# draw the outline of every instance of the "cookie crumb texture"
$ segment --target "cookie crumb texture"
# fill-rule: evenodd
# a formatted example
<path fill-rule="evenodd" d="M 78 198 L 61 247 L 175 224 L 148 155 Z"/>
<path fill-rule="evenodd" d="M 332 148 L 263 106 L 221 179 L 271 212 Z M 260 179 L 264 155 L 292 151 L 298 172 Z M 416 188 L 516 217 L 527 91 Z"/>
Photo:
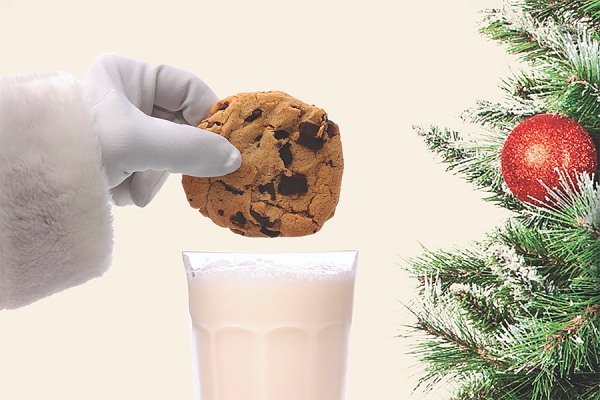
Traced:
<path fill-rule="evenodd" d="M 238 234 L 251 237 L 289 237 L 310 235 L 319 231 L 325 222 L 333 216 L 339 199 L 343 167 L 343 158 L 339 127 L 329 119 L 324 110 L 304 103 L 286 93 L 275 91 L 242 93 L 221 100 L 211 108 L 209 117 L 197 127 L 225 136 L 242 153 L 242 165 L 237 171 L 222 177 L 200 178 L 183 175 L 182 182 L 186 195 L 191 206 L 220 226 L 225 227 Z"/>

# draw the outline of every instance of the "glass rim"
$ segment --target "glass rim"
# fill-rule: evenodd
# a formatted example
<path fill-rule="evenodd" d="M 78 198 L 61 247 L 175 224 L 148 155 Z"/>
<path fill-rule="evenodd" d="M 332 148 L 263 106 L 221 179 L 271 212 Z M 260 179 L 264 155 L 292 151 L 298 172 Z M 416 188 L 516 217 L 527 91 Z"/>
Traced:
<path fill-rule="evenodd" d="M 187 276 L 190 280 L 206 279 L 221 277 L 248 279 L 263 278 L 290 278 L 297 279 L 302 278 L 355 277 L 358 261 L 358 250 L 334 250 L 327 251 L 286 252 L 274 253 L 214 251 L 181 251 Z"/>
<path fill-rule="evenodd" d="M 352 249 L 345 249 L 343 250 L 326 250 L 304 251 L 276 252 L 262 252 L 240 251 L 214 250 L 216 251 L 208 250 L 185 250 L 180 253 L 185 254 L 219 254 L 217 255 L 226 254 L 240 255 L 255 256 L 268 256 L 291 255 L 298 254 L 302 255 L 309 254 L 350 253 L 354 253 L 358 254 L 358 250 Z"/>

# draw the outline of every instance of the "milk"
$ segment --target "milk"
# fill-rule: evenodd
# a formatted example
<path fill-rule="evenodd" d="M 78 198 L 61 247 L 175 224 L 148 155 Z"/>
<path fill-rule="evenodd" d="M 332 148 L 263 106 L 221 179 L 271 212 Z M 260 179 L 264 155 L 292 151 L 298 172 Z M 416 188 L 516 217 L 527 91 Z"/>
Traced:
<path fill-rule="evenodd" d="M 194 366 L 196 381 L 196 399 L 207 400 L 302 400 L 342 400 L 345 396 L 349 338 L 351 322 L 357 253 L 353 251 L 341 252 L 266 255 L 184 252 L 188 280 Z"/>

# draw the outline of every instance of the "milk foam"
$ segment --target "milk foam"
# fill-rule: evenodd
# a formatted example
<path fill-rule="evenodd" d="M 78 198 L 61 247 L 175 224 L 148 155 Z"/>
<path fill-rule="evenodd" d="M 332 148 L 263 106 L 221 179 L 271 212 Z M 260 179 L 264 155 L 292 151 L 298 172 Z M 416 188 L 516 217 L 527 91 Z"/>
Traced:
<path fill-rule="evenodd" d="M 243 280 L 281 279 L 291 280 L 346 279 L 355 277 L 357 261 L 357 251 L 338 251 L 336 252 L 309 253 L 259 254 L 246 253 L 208 252 L 183 252 L 183 258 L 188 278 L 195 281 L 199 280 L 224 279 Z"/>

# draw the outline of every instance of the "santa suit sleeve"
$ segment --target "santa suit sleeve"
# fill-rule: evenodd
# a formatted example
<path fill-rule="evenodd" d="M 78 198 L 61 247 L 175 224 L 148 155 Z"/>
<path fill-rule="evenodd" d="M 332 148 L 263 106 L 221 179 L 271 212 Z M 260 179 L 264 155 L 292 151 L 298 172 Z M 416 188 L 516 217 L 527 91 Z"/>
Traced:
<path fill-rule="evenodd" d="M 103 168 L 98 138 L 93 129 L 90 111 L 86 106 L 80 81 L 65 73 L 42 73 L 0 78 L 0 310 L 22 307 L 50 295 L 100 276 L 109 268 L 112 256 L 113 234 L 110 198 L 107 179 Z"/>

